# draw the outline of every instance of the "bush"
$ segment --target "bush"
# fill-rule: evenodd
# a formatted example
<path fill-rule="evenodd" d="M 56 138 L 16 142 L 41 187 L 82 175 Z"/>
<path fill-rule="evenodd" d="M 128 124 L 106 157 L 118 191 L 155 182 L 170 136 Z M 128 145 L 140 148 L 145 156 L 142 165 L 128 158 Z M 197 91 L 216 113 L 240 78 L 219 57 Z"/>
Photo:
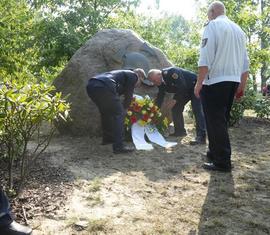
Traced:
<path fill-rule="evenodd" d="M 265 118 L 269 119 L 270 117 L 270 96 L 269 98 L 265 97 L 267 98 L 261 98 L 257 99 L 255 104 L 254 106 L 254 110 L 256 114 L 257 117 L 261 118 Z"/>
<path fill-rule="evenodd" d="M 15 81 L 3 81 L 0 91 L 0 136 L 2 156 L 6 158 L 8 162 L 9 182 L 9 187 L 11 191 L 13 188 L 13 166 L 15 161 L 19 162 L 20 170 L 20 186 L 23 183 L 29 167 L 47 147 L 55 130 L 53 122 L 58 119 L 65 119 L 68 117 L 69 109 L 69 104 L 62 98 L 60 93 L 51 94 L 54 92 L 54 87 L 43 84 L 20 84 Z M 41 135 L 41 126 L 43 122 L 48 122 L 51 127 L 46 134 Z M 30 153 L 28 147 L 29 141 L 35 136 L 36 147 Z"/>
<path fill-rule="evenodd" d="M 245 94 L 244 96 L 239 99 L 240 100 L 235 99 L 234 103 L 233 103 L 230 115 L 229 126 L 233 126 L 239 122 L 243 117 L 244 111 L 247 109 L 253 109 L 256 98 L 256 92 L 250 87 L 246 89 Z"/>

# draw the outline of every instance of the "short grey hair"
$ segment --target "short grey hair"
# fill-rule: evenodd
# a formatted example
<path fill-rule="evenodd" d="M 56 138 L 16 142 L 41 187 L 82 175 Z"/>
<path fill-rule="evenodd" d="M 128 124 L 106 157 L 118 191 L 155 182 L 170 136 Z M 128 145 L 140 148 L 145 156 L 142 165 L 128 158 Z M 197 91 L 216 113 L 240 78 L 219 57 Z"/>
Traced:
<path fill-rule="evenodd" d="M 147 79 L 151 81 L 151 77 L 155 74 L 158 74 L 162 72 L 158 69 L 152 69 L 150 70 L 149 71 L 147 77 Z"/>
<path fill-rule="evenodd" d="M 145 80 L 146 78 L 146 74 L 144 70 L 140 68 L 137 68 L 133 70 L 138 76 L 141 80 Z"/>
<path fill-rule="evenodd" d="M 213 2 L 209 5 L 208 12 L 212 10 L 218 15 L 226 15 L 226 9 L 224 4 L 220 1 L 215 1 Z"/>

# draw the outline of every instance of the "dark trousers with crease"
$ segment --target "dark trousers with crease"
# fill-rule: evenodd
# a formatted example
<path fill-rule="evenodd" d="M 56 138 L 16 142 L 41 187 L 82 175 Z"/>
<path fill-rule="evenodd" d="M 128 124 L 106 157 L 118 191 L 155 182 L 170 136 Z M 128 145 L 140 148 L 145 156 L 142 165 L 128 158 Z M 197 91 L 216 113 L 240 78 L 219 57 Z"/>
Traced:
<path fill-rule="evenodd" d="M 124 109 L 119 96 L 116 92 L 114 92 L 102 82 L 93 79 L 88 83 L 87 87 L 87 91 L 88 95 L 97 106 L 101 115 L 101 120 L 103 136 L 103 141 L 113 141 L 113 149 L 123 148 L 124 130 L 124 118 L 125 116 Z"/>
<path fill-rule="evenodd" d="M 13 221 L 10 209 L 10 205 L 8 199 L 0 185 L 0 233 L 1 231 L 1 227 L 3 227 L 9 225 Z"/>
<path fill-rule="evenodd" d="M 239 84 L 240 83 L 235 82 L 231 82 L 222 82 L 207 86 L 208 85 L 203 85 L 201 92 L 201 96 L 204 113 L 205 115 L 207 131 L 209 144 L 208 148 L 208 155 L 215 165 L 221 167 L 231 167 L 231 148 L 229 136 L 228 131 L 228 124 L 230 116 L 230 113 L 234 98 L 235 93 Z"/>
<path fill-rule="evenodd" d="M 172 109 L 172 115 L 175 131 L 176 134 L 186 133 L 186 129 L 184 127 L 184 122 L 183 113 L 185 105 L 190 101 L 191 101 L 192 110 L 195 118 L 196 126 L 196 136 L 199 137 L 203 137 L 203 139 L 206 135 L 205 119 L 202 107 L 201 100 L 196 97 L 193 92 L 192 92 L 189 97 L 182 97 L 178 99 L 177 99 L 176 103 Z"/>

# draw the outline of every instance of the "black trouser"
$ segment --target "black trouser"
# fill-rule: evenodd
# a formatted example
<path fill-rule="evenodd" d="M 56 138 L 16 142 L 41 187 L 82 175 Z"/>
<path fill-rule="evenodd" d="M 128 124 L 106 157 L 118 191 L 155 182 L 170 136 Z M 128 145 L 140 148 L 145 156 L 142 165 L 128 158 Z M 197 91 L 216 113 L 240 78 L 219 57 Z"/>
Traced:
<path fill-rule="evenodd" d="M 230 112 L 233 102 L 235 93 L 239 83 L 235 82 L 221 82 L 209 86 L 203 85 L 202 89 L 201 94 L 202 103 L 206 121 L 207 132 L 208 136 L 209 144 L 209 148 L 208 153 L 211 158 L 216 166 L 225 167 L 231 167 L 231 148 L 229 136 L 228 131 L 228 123 L 230 116 Z"/>
<path fill-rule="evenodd" d="M 6 226 L 10 224 L 13 220 L 11 215 L 9 202 L 8 199 L 0 185 L 0 227 Z"/>
<path fill-rule="evenodd" d="M 115 92 L 114 92 L 101 81 L 93 79 L 88 82 L 87 91 L 88 95 L 97 106 L 101 115 L 101 120 L 103 135 L 103 141 L 109 141 L 113 140 L 113 148 L 115 149 L 123 147 L 124 131 L 124 119 L 125 115 L 123 106 L 121 103 L 119 95 Z"/>
<path fill-rule="evenodd" d="M 196 133 L 197 137 L 200 137 L 205 138 L 206 134 L 205 120 L 201 102 L 201 100 L 196 97 L 192 91 L 188 97 L 185 97 L 177 96 L 177 100 L 176 103 L 172 109 L 172 115 L 175 131 L 176 134 L 186 133 L 185 127 L 184 126 L 184 122 L 183 113 L 185 105 L 190 101 L 191 101 L 192 110 L 194 114 L 196 125 Z"/>

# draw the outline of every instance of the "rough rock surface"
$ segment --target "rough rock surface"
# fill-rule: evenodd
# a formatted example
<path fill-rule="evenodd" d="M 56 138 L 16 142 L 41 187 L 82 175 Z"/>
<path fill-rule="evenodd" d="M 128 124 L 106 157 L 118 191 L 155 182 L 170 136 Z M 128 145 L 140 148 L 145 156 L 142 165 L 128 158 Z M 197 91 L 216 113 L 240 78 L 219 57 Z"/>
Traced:
<path fill-rule="evenodd" d="M 58 77 L 54 81 L 57 91 L 61 91 L 65 95 L 69 95 L 68 100 L 71 104 L 71 121 L 64 123 L 58 123 L 58 128 L 61 133 L 65 134 L 94 136 L 100 134 L 100 121 L 98 109 L 95 105 L 88 97 L 86 91 L 86 86 L 88 79 L 97 74 L 116 69 L 142 67 L 147 74 L 149 69 L 156 68 L 161 69 L 172 65 L 161 51 L 143 40 L 137 34 L 130 30 L 109 29 L 100 31 L 89 40 L 75 53 L 67 65 Z M 148 94 L 152 97 L 156 94 L 157 88 L 145 85 L 135 91 L 136 94 L 144 95 Z"/>

